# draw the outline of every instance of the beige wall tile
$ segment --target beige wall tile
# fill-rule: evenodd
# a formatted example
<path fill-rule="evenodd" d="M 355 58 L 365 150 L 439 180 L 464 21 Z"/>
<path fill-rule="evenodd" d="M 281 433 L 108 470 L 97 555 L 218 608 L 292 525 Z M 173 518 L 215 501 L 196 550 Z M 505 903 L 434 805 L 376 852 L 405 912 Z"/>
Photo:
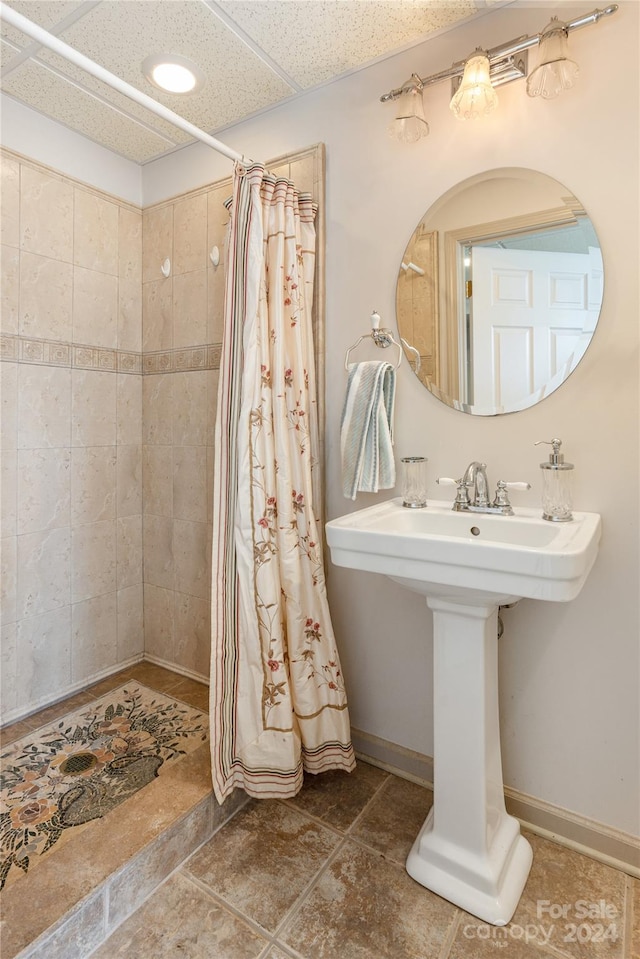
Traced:
<path fill-rule="evenodd" d="M 173 590 L 156 587 L 145 582 L 144 593 L 145 652 L 169 662 L 174 662 L 173 644 L 174 640 L 174 597 Z"/>
<path fill-rule="evenodd" d="M 76 343 L 113 348 L 117 347 L 118 311 L 118 282 L 117 277 L 76 266 L 74 270 L 73 303 L 73 339 Z"/>
<path fill-rule="evenodd" d="M 140 285 L 142 281 L 142 213 L 121 207 L 119 211 L 118 234 L 118 274 L 121 279 L 134 281 Z"/>
<path fill-rule="evenodd" d="M 117 345 L 119 349 L 128 351 L 141 352 L 142 348 L 142 287 L 139 281 L 135 279 L 120 278 L 118 286 L 118 308 Z"/>
<path fill-rule="evenodd" d="M 71 378 L 72 386 L 71 415 L 71 445 L 75 447 L 80 446 L 107 446 L 116 444 L 116 391 L 117 381 L 115 373 L 91 370 L 73 369 Z"/>
<path fill-rule="evenodd" d="M 18 454 L 17 483 L 17 530 L 19 534 L 62 527 L 70 525 L 71 477 L 71 452 L 69 448 L 20 450 Z"/>
<path fill-rule="evenodd" d="M 123 662 L 144 652 L 143 589 L 142 584 L 117 590 L 117 662 Z"/>
<path fill-rule="evenodd" d="M 289 166 L 289 172 L 288 177 L 293 180 L 296 188 L 299 192 L 309 192 L 315 200 L 316 198 L 316 187 L 315 178 L 316 156 L 313 154 L 291 162 Z"/>
<path fill-rule="evenodd" d="M 173 520 L 169 518 L 145 513 L 143 523 L 144 583 L 160 587 L 167 590 L 172 590 L 174 586 L 173 535 Z"/>
<path fill-rule="evenodd" d="M 107 520 L 116 520 L 116 447 L 79 447 L 72 449 L 71 524 L 74 527 L 86 524 L 95 524 Z"/>
<path fill-rule="evenodd" d="M 173 443 L 177 446 L 201 446 L 206 445 L 207 435 L 207 371 L 192 371 L 173 374 Z"/>
<path fill-rule="evenodd" d="M 72 531 L 72 570 L 71 589 L 72 603 L 77 603 L 96 596 L 114 592 L 116 588 L 116 546 L 115 519 L 76 527 Z"/>
<path fill-rule="evenodd" d="M 17 536 L 17 619 L 43 614 L 51 610 L 69 605 L 70 600 L 71 552 L 71 530 L 67 527 Z"/>
<path fill-rule="evenodd" d="M 175 447 L 173 453 L 173 518 L 203 523 L 207 523 L 207 452 L 206 447 Z"/>
<path fill-rule="evenodd" d="M 17 529 L 17 450 L 3 450 L 0 459 L 0 528 L 2 536 L 16 535 Z"/>
<path fill-rule="evenodd" d="M 167 517 L 173 517 L 173 448 L 169 446 L 159 446 L 155 445 L 143 447 L 143 491 L 144 513 Z"/>
<path fill-rule="evenodd" d="M 175 663 L 202 676 L 208 676 L 210 667 L 211 629 L 211 609 L 209 600 L 175 592 L 175 625 L 174 648 Z"/>
<path fill-rule="evenodd" d="M 144 375 L 142 384 L 143 402 L 143 443 L 149 445 L 171 445 L 173 441 L 173 382 L 175 378 L 173 374 Z"/>
<path fill-rule="evenodd" d="M 142 271 L 143 283 L 157 280 L 161 278 L 161 266 L 167 257 L 173 262 L 173 206 L 170 204 L 161 208 L 148 210 L 143 212 L 143 248 Z"/>
<path fill-rule="evenodd" d="M 179 592 L 205 599 L 210 597 L 211 578 L 210 536 L 207 524 L 177 520 L 173 521 L 173 547 L 175 574 L 175 589 Z"/>
<path fill-rule="evenodd" d="M 2 213 L 0 220 L 0 243 L 19 248 L 20 237 L 19 228 L 20 193 L 20 165 L 16 159 L 0 154 L 0 202 Z"/>
<path fill-rule="evenodd" d="M 18 385 L 18 363 L 0 362 L 0 430 L 1 446 L 2 450 L 17 448 Z"/>
<path fill-rule="evenodd" d="M 33 449 L 47 447 L 64 447 L 70 444 L 71 383 L 71 370 L 67 368 L 19 364 L 18 371 L 18 449 Z"/>
<path fill-rule="evenodd" d="M 119 287 L 118 324 L 118 348 L 124 350 L 141 351 L 142 347 L 142 214 L 125 208 L 120 208 L 118 228 L 118 265 Z"/>
<path fill-rule="evenodd" d="M 116 511 L 118 517 L 130 516 L 142 513 L 143 493 L 142 479 L 143 481 L 142 450 L 140 445 L 134 446 L 118 446 L 117 451 Z"/>
<path fill-rule="evenodd" d="M 21 620 L 18 624 L 16 658 L 16 686 L 17 702 L 26 704 L 53 700 L 67 689 L 71 681 L 71 606 L 50 611 L 43 615 Z"/>
<path fill-rule="evenodd" d="M 177 348 L 201 345 L 208 342 L 207 285 L 207 270 L 203 269 L 183 275 L 176 275 L 173 280 L 173 347 Z"/>
<path fill-rule="evenodd" d="M 21 172 L 20 219 L 20 241 L 21 249 L 32 253 L 50 257 L 72 263 L 73 249 L 73 187 L 70 182 L 23 164 Z"/>
<path fill-rule="evenodd" d="M 74 265 L 88 269 L 118 276 L 119 209 L 116 203 L 107 200 L 76 186 L 74 192 Z"/>
<path fill-rule="evenodd" d="M 18 249 L 7 245 L 2 245 L 0 252 L 1 261 L 0 266 L 0 328 L 2 333 L 9 334 L 17 334 L 19 330 L 19 300 L 20 278 L 20 254 Z"/>
<path fill-rule="evenodd" d="M 70 341 L 72 336 L 73 267 L 67 263 L 22 251 L 20 258 L 20 321 L 19 331 L 21 335 L 65 341 Z"/>
<path fill-rule="evenodd" d="M 200 193 L 193 196 L 188 196 L 174 203 L 173 216 L 173 267 L 172 271 L 174 275 L 206 269 L 208 255 L 207 244 L 208 240 L 207 213 L 207 193 Z"/>
<path fill-rule="evenodd" d="M 17 630 L 16 622 L 0 626 L 0 717 L 4 718 L 17 707 L 16 676 Z"/>
<path fill-rule="evenodd" d="M 17 621 L 17 570 L 18 566 L 17 555 L 17 537 L 13 535 L 5 535 L 0 540 L 0 624 L 4 625 Z"/>
<path fill-rule="evenodd" d="M 140 445 L 142 438 L 142 376 L 130 374 L 117 374 L 116 395 L 116 441 L 118 445 Z"/>
<path fill-rule="evenodd" d="M 141 584 L 143 580 L 143 551 L 142 528 L 142 514 L 118 518 L 116 528 L 117 588 L 120 590 Z"/>
<path fill-rule="evenodd" d="M 112 592 L 73 605 L 72 610 L 71 654 L 72 674 L 72 682 L 79 682 L 107 669 L 117 662 L 117 594 Z"/>
<path fill-rule="evenodd" d="M 144 284 L 142 292 L 142 341 L 143 351 L 155 351 L 172 349 L 173 343 L 173 278 L 162 279 Z"/>

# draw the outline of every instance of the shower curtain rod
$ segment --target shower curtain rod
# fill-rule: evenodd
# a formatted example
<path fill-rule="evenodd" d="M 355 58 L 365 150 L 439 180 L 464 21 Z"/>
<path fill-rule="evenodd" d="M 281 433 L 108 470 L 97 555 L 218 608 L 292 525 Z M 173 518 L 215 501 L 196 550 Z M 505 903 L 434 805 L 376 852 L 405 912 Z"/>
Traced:
<path fill-rule="evenodd" d="M 251 165 L 253 161 L 229 147 L 144 93 L 110 72 L 8 6 L 0 0 L 0 17 L 23 33 L 52 50 L 124 95 L 228 158 L 246 165 Z"/>

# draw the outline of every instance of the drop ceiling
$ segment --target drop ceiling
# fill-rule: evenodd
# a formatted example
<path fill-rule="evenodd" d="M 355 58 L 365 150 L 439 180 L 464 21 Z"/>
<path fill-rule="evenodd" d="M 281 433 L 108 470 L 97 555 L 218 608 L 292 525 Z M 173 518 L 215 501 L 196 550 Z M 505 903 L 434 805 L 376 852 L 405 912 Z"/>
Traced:
<path fill-rule="evenodd" d="M 235 123 L 297 97 L 420 42 L 486 10 L 491 0 L 238 0 L 9 0 L 8 5 L 69 45 L 213 136 Z M 134 162 L 146 163 L 191 141 L 189 136 L 4 22 L 1 33 L 1 85 L 4 93 Z M 143 76 L 141 65 L 149 55 L 169 52 L 190 58 L 205 73 L 206 81 L 200 90 L 190 95 L 163 94 Z"/>

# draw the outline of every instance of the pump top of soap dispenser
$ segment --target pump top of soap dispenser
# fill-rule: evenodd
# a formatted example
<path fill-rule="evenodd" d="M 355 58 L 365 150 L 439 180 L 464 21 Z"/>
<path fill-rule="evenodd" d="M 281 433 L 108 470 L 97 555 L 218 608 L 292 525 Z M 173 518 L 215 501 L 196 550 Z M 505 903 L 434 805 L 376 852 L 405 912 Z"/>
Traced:
<path fill-rule="evenodd" d="M 536 441 L 533 445 L 547 444 L 552 446 L 552 451 L 549 455 L 548 461 L 540 464 L 540 469 L 565 470 L 572 470 L 575 466 L 571 463 L 564 462 L 564 454 L 559 451 L 562 444 L 562 440 L 558 438 L 554 438 L 549 441 Z"/>

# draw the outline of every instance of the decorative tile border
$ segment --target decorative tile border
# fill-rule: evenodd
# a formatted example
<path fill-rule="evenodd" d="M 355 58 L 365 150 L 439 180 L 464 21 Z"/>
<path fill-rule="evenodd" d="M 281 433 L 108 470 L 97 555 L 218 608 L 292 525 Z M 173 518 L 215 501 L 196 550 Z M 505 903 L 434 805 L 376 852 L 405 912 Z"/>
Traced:
<path fill-rule="evenodd" d="M 211 344 L 185 349 L 143 353 L 143 373 L 148 374 L 214 369 L 219 369 L 221 356 L 221 344 Z"/>
<path fill-rule="evenodd" d="M 3 334 L 0 338 L 0 355 L 2 360 L 23 363 L 67 367 L 100 371 L 139 374 L 151 374 L 203 370 L 216 370 L 220 368 L 221 344 L 209 344 L 191 348 L 145 353 L 118 350 L 71 343 L 29 338 L 17 335 Z"/>

